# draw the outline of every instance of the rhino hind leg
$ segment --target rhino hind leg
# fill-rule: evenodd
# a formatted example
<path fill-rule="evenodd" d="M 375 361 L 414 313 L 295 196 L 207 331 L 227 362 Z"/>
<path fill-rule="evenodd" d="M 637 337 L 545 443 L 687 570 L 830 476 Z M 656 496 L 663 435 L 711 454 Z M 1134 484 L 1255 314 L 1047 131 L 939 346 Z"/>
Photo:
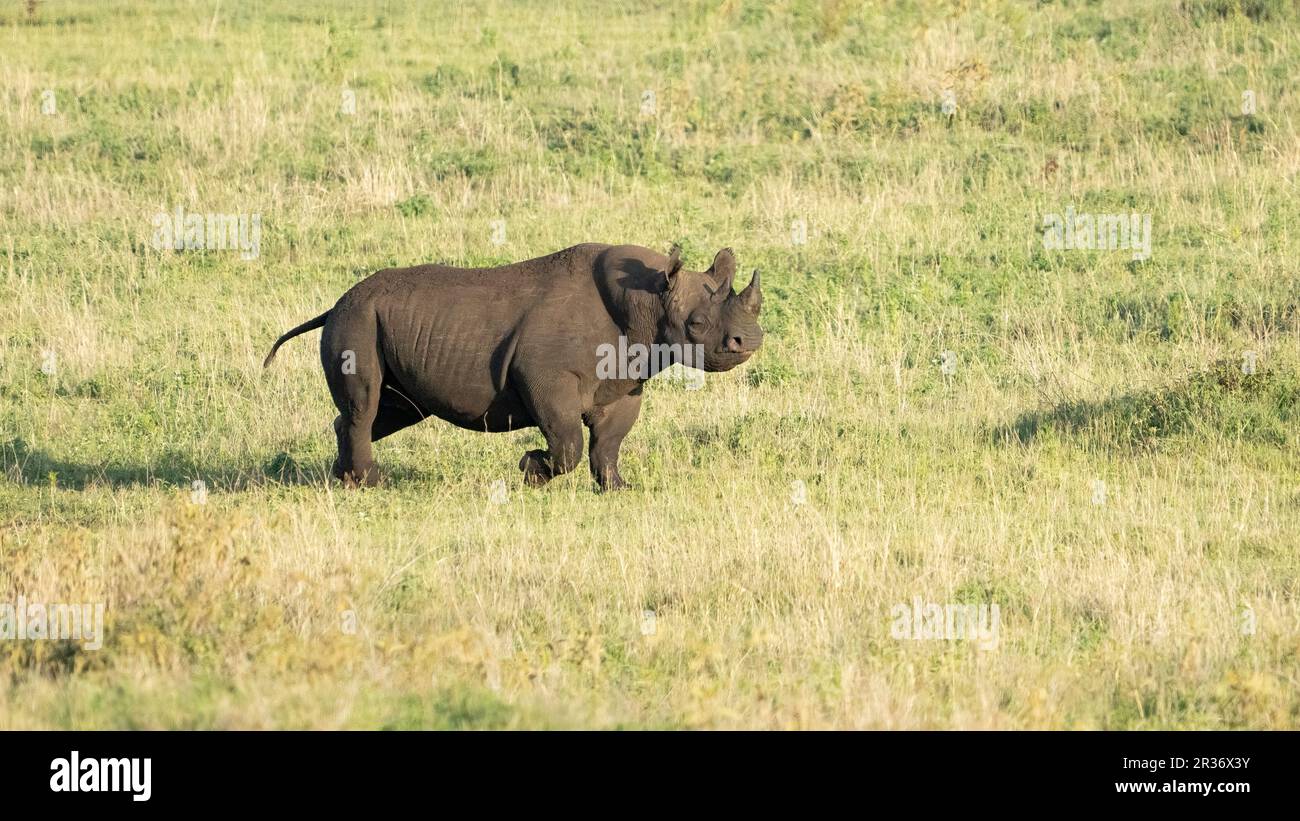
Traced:
<path fill-rule="evenodd" d="M 371 426 L 370 441 L 372 443 L 392 434 L 422 421 L 425 417 L 416 410 L 392 405 L 382 401 Z M 333 464 L 331 472 L 334 477 L 348 486 L 354 486 L 358 483 L 353 476 L 343 469 L 343 455 L 349 447 L 347 436 L 349 427 L 340 414 L 335 420 L 334 427 L 339 453 Z M 373 464 L 363 479 L 369 478 L 372 485 L 379 480 L 378 469 Z"/>
<path fill-rule="evenodd" d="M 379 484 L 380 475 L 372 457 L 372 429 L 379 412 L 384 368 L 375 340 L 377 331 L 372 313 L 366 318 L 340 311 L 341 317 L 331 317 L 322 336 L 321 350 L 326 379 L 339 414 L 333 423 L 339 452 L 331 473 L 347 487 L 372 486 Z"/>
<path fill-rule="evenodd" d="M 420 410 L 402 399 L 394 400 L 388 390 L 384 390 L 379 406 L 370 427 L 368 443 L 374 443 L 392 434 L 423 421 L 427 417 Z M 343 421 L 345 417 L 341 415 L 335 419 L 335 430 L 339 453 L 333 465 L 332 475 L 349 487 L 360 485 L 372 486 L 379 482 L 380 476 L 378 469 L 372 461 L 368 470 L 359 478 L 343 468 L 344 452 L 350 452 L 349 426 Z"/>
<path fill-rule="evenodd" d="M 367 423 L 364 416 L 346 416 L 341 414 L 335 419 L 334 426 L 339 451 L 332 468 L 332 474 L 348 488 L 377 486 L 381 480 L 379 470 L 373 459 L 370 434 L 371 423 Z"/>
<path fill-rule="evenodd" d="M 347 479 L 342 460 L 346 445 L 345 433 L 347 425 L 343 416 L 339 415 L 334 419 L 333 428 L 335 433 L 338 453 L 331 467 L 331 476 L 347 485 Z"/>

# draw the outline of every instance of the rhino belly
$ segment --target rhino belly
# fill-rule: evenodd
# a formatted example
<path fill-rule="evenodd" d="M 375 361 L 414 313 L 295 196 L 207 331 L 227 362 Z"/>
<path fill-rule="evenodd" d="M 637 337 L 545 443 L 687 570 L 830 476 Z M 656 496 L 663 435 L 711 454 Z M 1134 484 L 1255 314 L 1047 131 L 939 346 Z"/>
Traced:
<path fill-rule="evenodd" d="M 485 334 L 483 328 L 472 329 L 465 323 L 437 325 L 430 316 L 426 322 L 404 334 L 384 333 L 385 390 L 396 390 L 416 405 L 424 415 L 437 417 L 465 429 L 490 432 L 502 432 L 536 426 L 518 395 L 503 379 L 504 370 L 508 362 L 509 334 Z"/>
<path fill-rule="evenodd" d="M 418 387 L 410 388 L 394 379 L 385 379 L 385 389 L 398 389 L 416 404 L 424 415 L 441 419 L 464 429 L 482 432 L 504 432 L 535 427 L 535 423 L 515 392 L 508 388 L 487 398 L 469 397 L 457 386 L 440 385 L 437 379 L 420 379 L 414 383 Z"/>

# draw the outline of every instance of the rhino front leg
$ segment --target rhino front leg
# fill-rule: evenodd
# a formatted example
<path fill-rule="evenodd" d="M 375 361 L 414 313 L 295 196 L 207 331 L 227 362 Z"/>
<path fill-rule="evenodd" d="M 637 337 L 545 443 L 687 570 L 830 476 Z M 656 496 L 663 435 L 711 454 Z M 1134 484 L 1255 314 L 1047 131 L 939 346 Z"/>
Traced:
<path fill-rule="evenodd" d="M 619 452 L 623 440 L 638 418 L 642 395 L 639 387 L 635 392 L 589 414 L 586 420 L 591 434 L 589 461 L 591 473 L 602 491 L 625 489 L 629 487 L 619 474 L 618 467 Z"/>
<path fill-rule="evenodd" d="M 546 439 L 547 450 L 532 450 L 525 453 L 519 465 L 527 485 L 539 487 L 556 477 L 572 470 L 580 461 L 583 445 L 581 403 L 578 396 L 576 378 L 571 373 L 529 381 L 530 390 L 521 392 L 523 400 Z"/>

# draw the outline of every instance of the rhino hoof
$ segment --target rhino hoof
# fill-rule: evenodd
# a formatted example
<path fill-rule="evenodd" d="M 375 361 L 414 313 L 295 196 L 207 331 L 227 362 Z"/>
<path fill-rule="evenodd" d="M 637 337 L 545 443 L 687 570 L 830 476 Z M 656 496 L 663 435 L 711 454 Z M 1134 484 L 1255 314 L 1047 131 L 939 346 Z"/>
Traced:
<path fill-rule="evenodd" d="M 547 483 L 553 478 L 552 473 L 545 460 L 546 452 L 539 450 L 525 452 L 519 464 L 519 469 L 523 472 L 525 484 L 532 487 L 541 487 Z"/>
<path fill-rule="evenodd" d="M 613 477 L 601 480 L 598 484 L 601 492 L 619 491 L 632 489 L 632 485 L 627 482 L 618 475 Z"/>
<path fill-rule="evenodd" d="M 378 467 L 372 466 L 364 471 L 346 471 L 334 474 L 339 477 L 344 487 L 348 489 L 354 489 L 360 487 L 374 487 L 379 485 L 381 481 Z"/>

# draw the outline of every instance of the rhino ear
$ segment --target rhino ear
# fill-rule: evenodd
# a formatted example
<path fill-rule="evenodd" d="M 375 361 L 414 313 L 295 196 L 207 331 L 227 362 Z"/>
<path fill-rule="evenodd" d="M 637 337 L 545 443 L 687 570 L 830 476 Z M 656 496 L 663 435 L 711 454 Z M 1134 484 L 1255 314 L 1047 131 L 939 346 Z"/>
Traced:
<path fill-rule="evenodd" d="M 750 283 L 744 290 L 739 293 L 738 298 L 742 307 L 751 314 L 757 315 L 761 309 L 762 297 L 759 271 L 756 268 L 753 272 Z"/>
<path fill-rule="evenodd" d="M 665 290 L 670 291 L 674 289 L 681 280 L 679 274 L 683 266 L 680 256 L 681 250 L 679 245 L 673 244 L 669 253 L 667 262 L 664 268 L 665 280 Z"/>
<path fill-rule="evenodd" d="M 714 302 L 721 302 L 731 295 L 736 265 L 734 254 L 731 248 L 724 248 L 718 252 L 708 273 L 713 280 L 712 294 Z"/>

